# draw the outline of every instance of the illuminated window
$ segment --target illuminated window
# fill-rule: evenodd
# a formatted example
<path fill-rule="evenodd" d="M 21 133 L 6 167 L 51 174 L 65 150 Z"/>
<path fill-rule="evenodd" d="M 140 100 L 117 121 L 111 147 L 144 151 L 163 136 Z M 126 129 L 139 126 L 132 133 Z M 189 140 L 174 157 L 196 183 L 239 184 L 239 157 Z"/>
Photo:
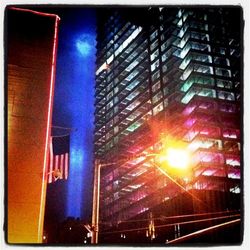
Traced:
<path fill-rule="evenodd" d="M 182 59 L 185 57 L 190 50 L 191 48 L 190 44 L 189 43 L 182 49 L 178 49 L 174 51 L 173 55 L 174 55 Z"/>
<path fill-rule="evenodd" d="M 189 105 L 184 109 L 183 114 L 186 116 L 190 115 L 194 110 L 196 107 L 196 105 Z"/>
<path fill-rule="evenodd" d="M 193 91 L 189 91 L 183 98 L 181 101 L 182 103 L 186 104 L 192 99 L 195 94 L 195 92 Z"/>
<path fill-rule="evenodd" d="M 236 109 L 235 105 L 226 103 L 221 103 L 219 106 L 219 110 L 225 112 L 231 113 L 236 111 Z"/>
<path fill-rule="evenodd" d="M 195 136 L 198 135 L 199 131 L 198 131 L 194 128 L 189 131 L 187 133 L 184 137 L 184 140 L 188 141 L 192 141 Z"/>
<path fill-rule="evenodd" d="M 162 68 L 162 72 L 165 73 L 169 67 L 166 65 L 168 64 L 164 64 Z"/>
<path fill-rule="evenodd" d="M 182 27 L 177 35 L 178 37 L 182 38 L 186 31 L 188 27 L 187 25 L 186 25 Z"/>
<path fill-rule="evenodd" d="M 126 62 L 130 63 L 139 53 L 136 49 L 135 51 L 128 56 L 125 61 Z"/>
<path fill-rule="evenodd" d="M 158 60 L 152 64 L 151 65 L 151 71 L 153 71 L 157 68 L 159 67 L 159 60 Z"/>
<path fill-rule="evenodd" d="M 159 70 L 155 72 L 152 76 L 152 81 L 156 81 L 160 76 L 160 74 Z"/>
<path fill-rule="evenodd" d="M 154 97 L 153 95 L 152 102 L 153 104 L 157 103 L 162 97 L 162 92 L 158 92 Z"/>
<path fill-rule="evenodd" d="M 222 142 L 221 140 L 209 139 L 205 139 L 199 140 L 201 139 L 196 139 L 190 143 L 188 147 L 189 147 L 190 150 L 195 151 L 199 148 L 212 149 L 217 149 L 221 150 L 222 148 Z"/>
<path fill-rule="evenodd" d="M 198 107 L 198 108 L 203 109 L 209 110 L 207 109 L 211 110 L 214 110 L 216 106 L 214 103 L 215 102 L 207 101 L 201 101 Z"/>
<path fill-rule="evenodd" d="M 172 40 L 168 39 L 168 40 L 164 42 L 161 46 L 161 51 L 163 51 L 171 44 Z"/>
<path fill-rule="evenodd" d="M 153 61 L 154 61 L 154 60 L 157 56 L 158 58 L 159 52 L 158 48 L 154 53 L 150 55 L 150 60 Z"/>
<path fill-rule="evenodd" d="M 230 66 L 230 62 L 229 59 L 220 57 L 214 57 L 214 63 L 217 64 L 225 66 Z"/>
<path fill-rule="evenodd" d="M 240 193 L 241 192 L 239 187 L 237 186 L 238 187 L 230 188 L 230 192 L 235 193 Z"/>
<path fill-rule="evenodd" d="M 130 121 L 130 122 L 134 120 L 136 117 L 133 113 L 127 117 L 126 120 Z"/>
<path fill-rule="evenodd" d="M 117 106 L 115 106 L 114 109 L 114 114 L 118 112 L 119 111 L 119 107 Z"/>
<path fill-rule="evenodd" d="M 113 124 L 113 120 L 112 120 L 108 122 L 107 125 L 107 129 L 112 128 Z"/>
<path fill-rule="evenodd" d="M 183 17 L 182 18 L 184 22 L 186 20 L 188 16 L 188 12 L 183 12 Z"/>
<path fill-rule="evenodd" d="M 185 58 L 182 62 L 179 67 L 180 69 L 185 70 L 185 69 L 190 62 L 192 58 L 193 57 L 189 56 Z"/>
<path fill-rule="evenodd" d="M 138 64 L 140 62 L 136 60 L 130 64 L 125 70 L 129 72 L 133 69 L 134 69 L 134 66 L 135 68 Z"/>
<path fill-rule="evenodd" d="M 158 34 L 158 30 L 157 30 L 150 35 L 150 39 L 151 41 L 155 39 L 156 38 Z"/>
<path fill-rule="evenodd" d="M 240 143 L 235 141 L 231 141 L 233 140 L 229 141 L 224 141 L 224 147 L 225 151 L 234 152 L 239 152 L 240 150 Z"/>
<path fill-rule="evenodd" d="M 177 24 L 178 27 L 180 27 L 184 24 L 183 23 L 181 18 Z"/>
<path fill-rule="evenodd" d="M 114 104 L 118 103 L 119 99 L 118 95 L 117 97 L 116 95 L 114 99 Z"/>
<path fill-rule="evenodd" d="M 232 155 L 232 157 L 228 156 L 226 156 L 226 163 L 227 165 L 236 166 L 240 166 L 240 161 L 237 157 L 233 157 Z"/>
<path fill-rule="evenodd" d="M 166 99 L 168 98 L 164 99 L 164 107 L 167 107 L 169 103 L 168 104 L 168 99 Z"/>
<path fill-rule="evenodd" d="M 182 12 L 184 11 L 180 10 L 179 10 L 177 14 L 177 17 L 180 17 L 178 18 L 182 17 Z"/>
<path fill-rule="evenodd" d="M 197 119 L 194 118 L 190 118 L 184 123 L 186 127 L 190 127 L 195 123 Z"/>
<path fill-rule="evenodd" d="M 173 43 L 174 45 L 182 49 L 184 47 L 190 36 L 191 35 L 187 34 L 181 39 L 176 39 Z"/>
<path fill-rule="evenodd" d="M 140 82 L 139 80 L 134 80 L 133 82 L 129 84 L 126 88 L 126 90 L 130 90 L 129 91 L 136 87 Z"/>
<path fill-rule="evenodd" d="M 107 140 L 113 136 L 113 135 L 112 131 L 111 131 L 107 133 L 106 136 L 106 140 Z"/>
<path fill-rule="evenodd" d="M 155 115 L 161 111 L 163 110 L 163 104 L 161 103 L 154 108 L 153 109 L 153 115 Z"/>
<path fill-rule="evenodd" d="M 181 89 L 182 91 L 187 92 L 193 84 L 194 83 L 194 79 L 190 79 L 186 81 L 185 81 L 182 86 Z"/>
<path fill-rule="evenodd" d="M 219 164 L 223 164 L 224 163 L 224 159 L 223 154 L 214 152 L 201 152 L 201 151 L 195 156 L 198 157 L 199 161 L 202 162 L 211 162 Z"/>
<path fill-rule="evenodd" d="M 191 45 L 192 49 L 203 51 L 211 52 L 211 48 L 210 45 L 206 44 L 204 44 L 196 42 L 192 42 Z"/>
<path fill-rule="evenodd" d="M 113 95 L 113 92 L 110 92 L 107 96 L 107 100 L 111 99 Z"/>
<path fill-rule="evenodd" d="M 160 90 L 160 81 L 156 82 L 152 87 L 152 91 L 153 93 L 157 91 L 159 88 Z"/>
<path fill-rule="evenodd" d="M 200 54 L 196 53 L 193 53 L 192 55 L 192 59 L 198 61 L 203 62 L 212 63 L 212 57 L 209 55 Z"/>
<path fill-rule="evenodd" d="M 222 91 L 218 91 L 218 98 L 220 99 L 234 101 L 235 99 L 234 94 L 232 92 Z"/>
<path fill-rule="evenodd" d="M 231 77 L 231 71 L 227 69 L 220 68 L 216 68 L 215 70 L 215 74 L 221 76 Z"/>
<path fill-rule="evenodd" d="M 197 72 L 205 74 L 213 74 L 213 67 L 204 65 L 199 65 L 195 64 L 194 67 L 194 71 Z"/>
<path fill-rule="evenodd" d="M 171 47 L 168 51 L 164 52 L 164 54 L 162 56 L 162 62 L 165 62 L 172 54 L 175 50 L 173 50 L 175 49 Z"/>
<path fill-rule="evenodd" d="M 118 86 L 114 88 L 114 92 L 115 94 L 119 92 L 119 87 Z"/>
<path fill-rule="evenodd" d="M 165 97 L 169 92 L 169 88 L 168 87 L 164 87 L 163 89 L 163 93 Z"/>
<path fill-rule="evenodd" d="M 192 88 L 192 89 L 188 91 L 184 97 L 182 98 L 181 102 L 186 104 L 192 99 L 194 95 L 204 96 L 211 97 L 215 98 L 216 97 L 216 93 L 215 90 L 211 89 L 203 88 Z"/>
<path fill-rule="evenodd" d="M 218 48 L 216 48 L 216 52 L 221 54 L 224 55 L 226 54 L 226 49 L 222 47 Z"/>
<path fill-rule="evenodd" d="M 134 123 L 127 128 L 128 131 L 131 132 L 135 131 L 137 128 L 141 126 L 141 123 L 140 122 L 136 122 Z"/>
<path fill-rule="evenodd" d="M 138 91 L 134 91 L 125 98 L 130 101 L 136 97 L 140 92 Z"/>
<path fill-rule="evenodd" d="M 152 52 L 158 45 L 158 40 L 157 40 L 152 44 L 151 44 L 150 48 Z"/>
<path fill-rule="evenodd" d="M 233 85 L 231 81 L 230 81 L 219 79 L 218 78 L 216 82 L 217 86 L 218 87 L 223 88 L 232 89 Z"/>
<path fill-rule="evenodd" d="M 111 108 L 112 106 L 113 108 L 113 100 L 111 100 L 107 105 L 107 110 Z"/>
<path fill-rule="evenodd" d="M 113 87 L 113 83 L 110 83 L 107 87 L 106 91 L 109 92 Z"/>
<path fill-rule="evenodd" d="M 193 68 L 189 66 L 190 67 L 187 67 L 183 73 L 180 78 L 182 80 L 186 80 L 190 75 L 193 71 Z"/>
<path fill-rule="evenodd" d="M 126 109 L 130 111 L 131 111 L 137 107 L 140 103 L 140 102 L 136 100 L 137 101 L 135 101 L 129 105 Z"/>
<path fill-rule="evenodd" d="M 167 75 L 164 75 L 162 79 L 162 80 L 165 85 L 168 81 L 169 80 Z"/>
<path fill-rule="evenodd" d="M 115 134 L 119 132 L 119 126 L 115 126 L 114 128 L 114 132 Z"/>
<path fill-rule="evenodd" d="M 133 72 L 129 74 L 126 78 L 127 81 L 129 81 L 135 77 L 139 72 L 138 70 L 134 70 Z"/>
<path fill-rule="evenodd" d="M 236 129 L 223 129 L 222 134 L 224 138 L 227 138 L 236 139 L 240 137 L 240 131 Z"/>

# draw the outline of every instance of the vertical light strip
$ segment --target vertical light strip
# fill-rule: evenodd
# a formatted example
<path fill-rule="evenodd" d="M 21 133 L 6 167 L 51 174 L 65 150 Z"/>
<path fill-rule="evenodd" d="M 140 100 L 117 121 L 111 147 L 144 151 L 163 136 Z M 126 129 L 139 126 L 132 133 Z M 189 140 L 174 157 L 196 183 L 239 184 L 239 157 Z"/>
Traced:
<path fill-rule="evenodd" d="M 60 156 L 60 169 L 61 175 L 60 179 L 62 179 L 64 174 L 64 170 L 63 172 L 64 166 L 64 154 L 63 154 L 61 155 Z"/>
<path fill-rule="evenodd" d="M 60 155 L 56 155 L 55 158 L 55 170 L 58 170 L 59 156 Z"/>
<path fill-rule="evenodd" d="M 54 159 L 53 154 L 53 140 L 51 136 L 50 137 L 50 145 L 49 160 L 50 165 L 49 172 L 50 173 L 45 173 L 49 175 L 50 176 L 45 176 L 46 179 L 48 179 L 48 183 L 51 183 L 52 182 L 52 178 L 53 164 Z"/>
<path fill-rule="evenodd" d="M 66 153 L 65 156 L 65 179 L 69 178 L 68 177 L 68 153 Z"/>
<path fill-rule="evenodd" d="M 46 176 L 46 170 L 48 159 L 47 161 L 48 151 L 48 142 L 50 135 L 51 128 L 52 112 L 53 103 L 54 91 L 55 73 L 56 59 L 57 46 L 58 34 L 58 24 L 60 19 L 57 15 L 53 15 L 55 16 L 55 24 L 54 37 L 53 46 L 52 59 L 51 70 L 50 87 L 49 100 L 49 104 L 47 118 L 46 136 L 45 145 L 45 152 L 43 169 L 42 186 L 40 204 L 40 208 L 38 226 L 38 242 L 40 243 L 42 242 L 43 224 L 44 220 L 44 216 L 46 192 L 46 187 L 47 183 Z"/>

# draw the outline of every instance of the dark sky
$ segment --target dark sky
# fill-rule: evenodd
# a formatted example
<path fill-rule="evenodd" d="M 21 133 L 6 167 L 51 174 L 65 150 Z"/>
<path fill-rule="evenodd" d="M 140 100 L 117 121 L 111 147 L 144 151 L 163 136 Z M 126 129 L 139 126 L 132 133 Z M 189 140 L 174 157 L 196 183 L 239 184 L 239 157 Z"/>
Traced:
<path fill-rule="evenodd" d="M 53 184 L 48 185 L 47 193 L 46 214 L 46 218 L 60 221 L 68 216 L 79 217 L 85 220 L 89 220 L 91 216 L 92 200 L 92 184 L 93 140 L 94 118 L 94 94 L 95 60 L 95 31 L 96 27 L 95 10 L 83 7 L 79 8 L 54 8 L 42 11 L 51 12 L 59 15 L 61 19 L 59 27 L 59 33 L 55 91 L 53 117 L 53 125 L 72 128 L 70 143 L 70 168 L 69 177 L 67 181 L 60 180 Z M 64 134 L 69 131 L 63 130 L 53 129 L 53 134 Z"/>

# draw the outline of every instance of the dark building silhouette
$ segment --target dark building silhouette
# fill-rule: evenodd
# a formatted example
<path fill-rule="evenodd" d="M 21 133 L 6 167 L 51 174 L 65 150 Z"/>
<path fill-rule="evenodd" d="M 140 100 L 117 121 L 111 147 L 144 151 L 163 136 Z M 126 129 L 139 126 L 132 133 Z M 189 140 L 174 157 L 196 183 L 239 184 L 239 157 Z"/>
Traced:
<path fill-rule="evenodd" d="M 119 243 L 165 243 L 192 232 L 231 221 L 240 217 L 241 201 L 242 148 L 241 133 L 242 118 L 241 113 L 241 31 L 242 11 L 239 7 L 233 8 L 226 7 L 218 8 L 185 8 L 152 7 L 148 8 L 120 8 L 100 9 L 98 13 L 95 121 L 95 157 L 106 163 L 115 163 L 111 166 L 101 168 L 100 229 L 100 242 Z M 178 173 L 172 172 L 168 166 L 163 170 L 154 157 L 148 157 L 178 142 L 191 153 L 190 171 L 186 173 L 182 170 Z M 220 238 L 215 230 L 197 239 L 196 243 L 202 242 L 219 243 L 240 243 L 242 235 L 238 220 L 234 238 L 231 242 L 227 235 Z M 182 217 L 181 221 L 176 216 L 189 215 L 194 217 Z M 201 218 L 202 222 L 190 222 Z M 189 220 L 189 224 L 182 222 Z"/>
<path fill-rule="evenodd" d="M 71 217 L 67 217 L 66 219 L 60 222 L 58 221 L 53 223 L 53 226 L 49 227 L 48 224 L 44 234 L 43 239 L 43 243 L 53 245 L 79 245 L 90 244 L 91 237 L 90 230 L 87 224 L 78 218 Z"/>

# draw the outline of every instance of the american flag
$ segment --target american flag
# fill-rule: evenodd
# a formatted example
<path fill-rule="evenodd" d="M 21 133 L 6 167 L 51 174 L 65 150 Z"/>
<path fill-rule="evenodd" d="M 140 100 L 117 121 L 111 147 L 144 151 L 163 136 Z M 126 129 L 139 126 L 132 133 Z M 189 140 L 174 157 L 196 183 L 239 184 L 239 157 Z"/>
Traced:
<path fill-rule="evenodd" d="M 69 144 L 70 140 L 69 135 L 65 135 L 67 136 L 51 136 L 50 139 L 49 161 L 48 164 L 48 175 L 47 173 L 48 178 L 47 180 L 49 184 L 50 183 L 57 181 L 59 179 L 66 179 L 68 178 L 69 168 Z"/>

